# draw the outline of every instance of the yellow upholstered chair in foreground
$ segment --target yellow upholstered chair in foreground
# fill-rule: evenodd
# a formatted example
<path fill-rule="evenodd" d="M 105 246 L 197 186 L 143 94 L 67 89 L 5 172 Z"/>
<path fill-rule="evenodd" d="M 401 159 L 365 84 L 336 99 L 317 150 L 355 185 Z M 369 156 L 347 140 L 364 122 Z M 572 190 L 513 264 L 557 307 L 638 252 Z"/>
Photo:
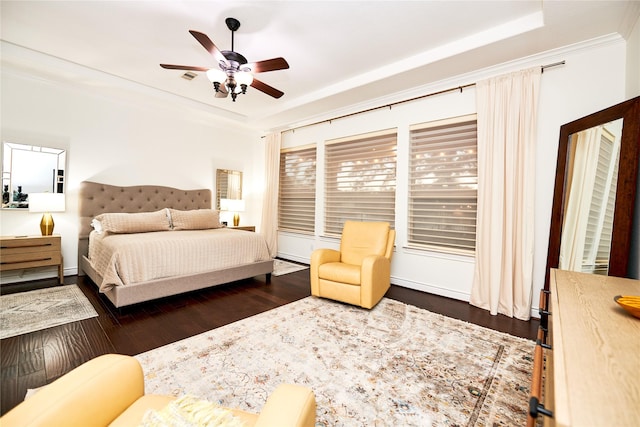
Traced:
<path fill-rule="evenodd" d="M 343 229 L 339 251 L 330 249 L 317 249 L 312 254 L 310 268 L 311 291 L 312 295 L 331 299 L 371 309 L 380 301 L 390 286 L 390 267 L 395 237 L 395 230 L 390 229 L 389 223 L 383 222 L 366 222 L 346 221 Z"/>
<path fill-rule="evenodd" d="M 40 390 L 34 395 L 17 406 L 0 418 L 0 426 L 7 427 L 63 426 L 67 427 L 78 426 L 84 427 L 99 426 L 139 426 L 146 411 L 151 409 L 160 411 L 175 399 L 173 396 L 145 395 L 143 372 L 137 359 L 125 355 L 108 354 L 93 359 L 76 368 Z M 230 410 L 234 416 L 240 418 L 246 426 L 281 427 L 289 426 L 304 427 L 314 427 L 316 417 L 316 403 L 314 394 L 309 388 L 283 383 L 268 398 L 260 414 L 253 414 L 238 410 Z"/>

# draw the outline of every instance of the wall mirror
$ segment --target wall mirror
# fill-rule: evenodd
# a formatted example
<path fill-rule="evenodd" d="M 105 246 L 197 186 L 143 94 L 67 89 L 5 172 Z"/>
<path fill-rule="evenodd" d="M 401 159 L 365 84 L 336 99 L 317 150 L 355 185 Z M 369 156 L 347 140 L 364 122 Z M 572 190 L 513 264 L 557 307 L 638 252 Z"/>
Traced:
<path fill-rule="evenodd" d="M 640 152 L 640 96 L 566 124 L 561 127 L 549 242 L 545 288 L 549 286 L 549 269 L 553 268 L 622 277 L 628 277 L 630 247 L 632 236 L 635 200 L 637 195 L 638 159 Z"/>
<path fill-rule="evenodd" d="M 242 199 L 242 172 L 233 170 L 217 169 L 216 174 L 216 209 L 220 210 L 220 199 Z"/>
<path fill-rule="evenodd" d="M 61 149 L 21 144 L 10 142 L 3 142 L 3 149 L 2 180 L 3 194 L 2 209 L 28 208 L 28 194 L 49 192 L 54 193 L 64 193 L 65 189 L 66 161 L 66 151 Z"/>

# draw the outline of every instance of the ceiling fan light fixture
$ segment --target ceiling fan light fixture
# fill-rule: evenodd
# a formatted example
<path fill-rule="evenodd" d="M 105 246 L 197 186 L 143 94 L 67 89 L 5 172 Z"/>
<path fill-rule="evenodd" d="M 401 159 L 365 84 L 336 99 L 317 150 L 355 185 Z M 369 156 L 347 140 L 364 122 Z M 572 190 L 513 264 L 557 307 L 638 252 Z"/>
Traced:
<path fill-rule="evenodd" d="M 250 85 L 253 81 L 253 77 L 251 73 L 243 71 L 239 71 L 234 74 L 234 77 L 237 83 L 241 85 L 246 85 L 246 86 Z"/>
<path fill-rule="evenodd" d="M 231 32 L 231 50 L 219 50 L 206 34 L 193 30 L 188 31 L 213 57 L 217 61 L 219 68 L 210 68 L 186 65 L 160 64 L 161 68 L 205 72 L 208 79 L 214 86 L 217 98 L 224 98 L 230 94 L 234 103 L 238 94 L 245 94 L 249 86 L 277 99 L 285 93 L 265 83 L 254 78 L 253 74 L 279 70 L 288 69 L 289 65 L 285 59 L 281 57 L 249 63 L 245 57 L 239 53 L 234 51 L 234 33 L 240 26 L 240 22 L 234 18 L 227 18 L 225 22 Z"/>
<path fill-rule="evenodd" d="M 220 69 L 210 69 L 206 71 L 206 75 L 209 80 L 213 83 L 221 83 L 225 82 L 227 78 L 227 74 L 223 71 Z"/>

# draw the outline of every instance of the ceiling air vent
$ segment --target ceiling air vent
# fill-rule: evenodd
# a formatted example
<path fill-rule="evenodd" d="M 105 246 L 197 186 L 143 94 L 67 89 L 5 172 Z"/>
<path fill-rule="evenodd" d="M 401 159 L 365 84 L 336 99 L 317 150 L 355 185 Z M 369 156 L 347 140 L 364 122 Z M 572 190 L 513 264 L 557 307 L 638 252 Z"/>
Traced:
<path fill-rule="evenodd" d="M 193 80 L 196 76 L 197 78 L 197 74 L 193 72 L 189 71 L 186 71 L 181 77 L 187 80 Z"/>

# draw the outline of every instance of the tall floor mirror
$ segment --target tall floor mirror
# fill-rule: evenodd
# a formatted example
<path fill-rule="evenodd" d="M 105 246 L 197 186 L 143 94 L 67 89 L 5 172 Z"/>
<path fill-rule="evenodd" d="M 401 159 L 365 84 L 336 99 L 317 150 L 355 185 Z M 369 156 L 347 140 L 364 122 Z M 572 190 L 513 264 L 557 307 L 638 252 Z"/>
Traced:
<path fill-rule="evenodd" d="M 549 269 L 553 268 L 622 277 L 628 277 L 635 204 L 637 194 L 638 166 L 640 151 L 640 96 L 563 125 L 560 129 L 560 136 L 548 252 L 545 289 L 549 288 Z"/>

